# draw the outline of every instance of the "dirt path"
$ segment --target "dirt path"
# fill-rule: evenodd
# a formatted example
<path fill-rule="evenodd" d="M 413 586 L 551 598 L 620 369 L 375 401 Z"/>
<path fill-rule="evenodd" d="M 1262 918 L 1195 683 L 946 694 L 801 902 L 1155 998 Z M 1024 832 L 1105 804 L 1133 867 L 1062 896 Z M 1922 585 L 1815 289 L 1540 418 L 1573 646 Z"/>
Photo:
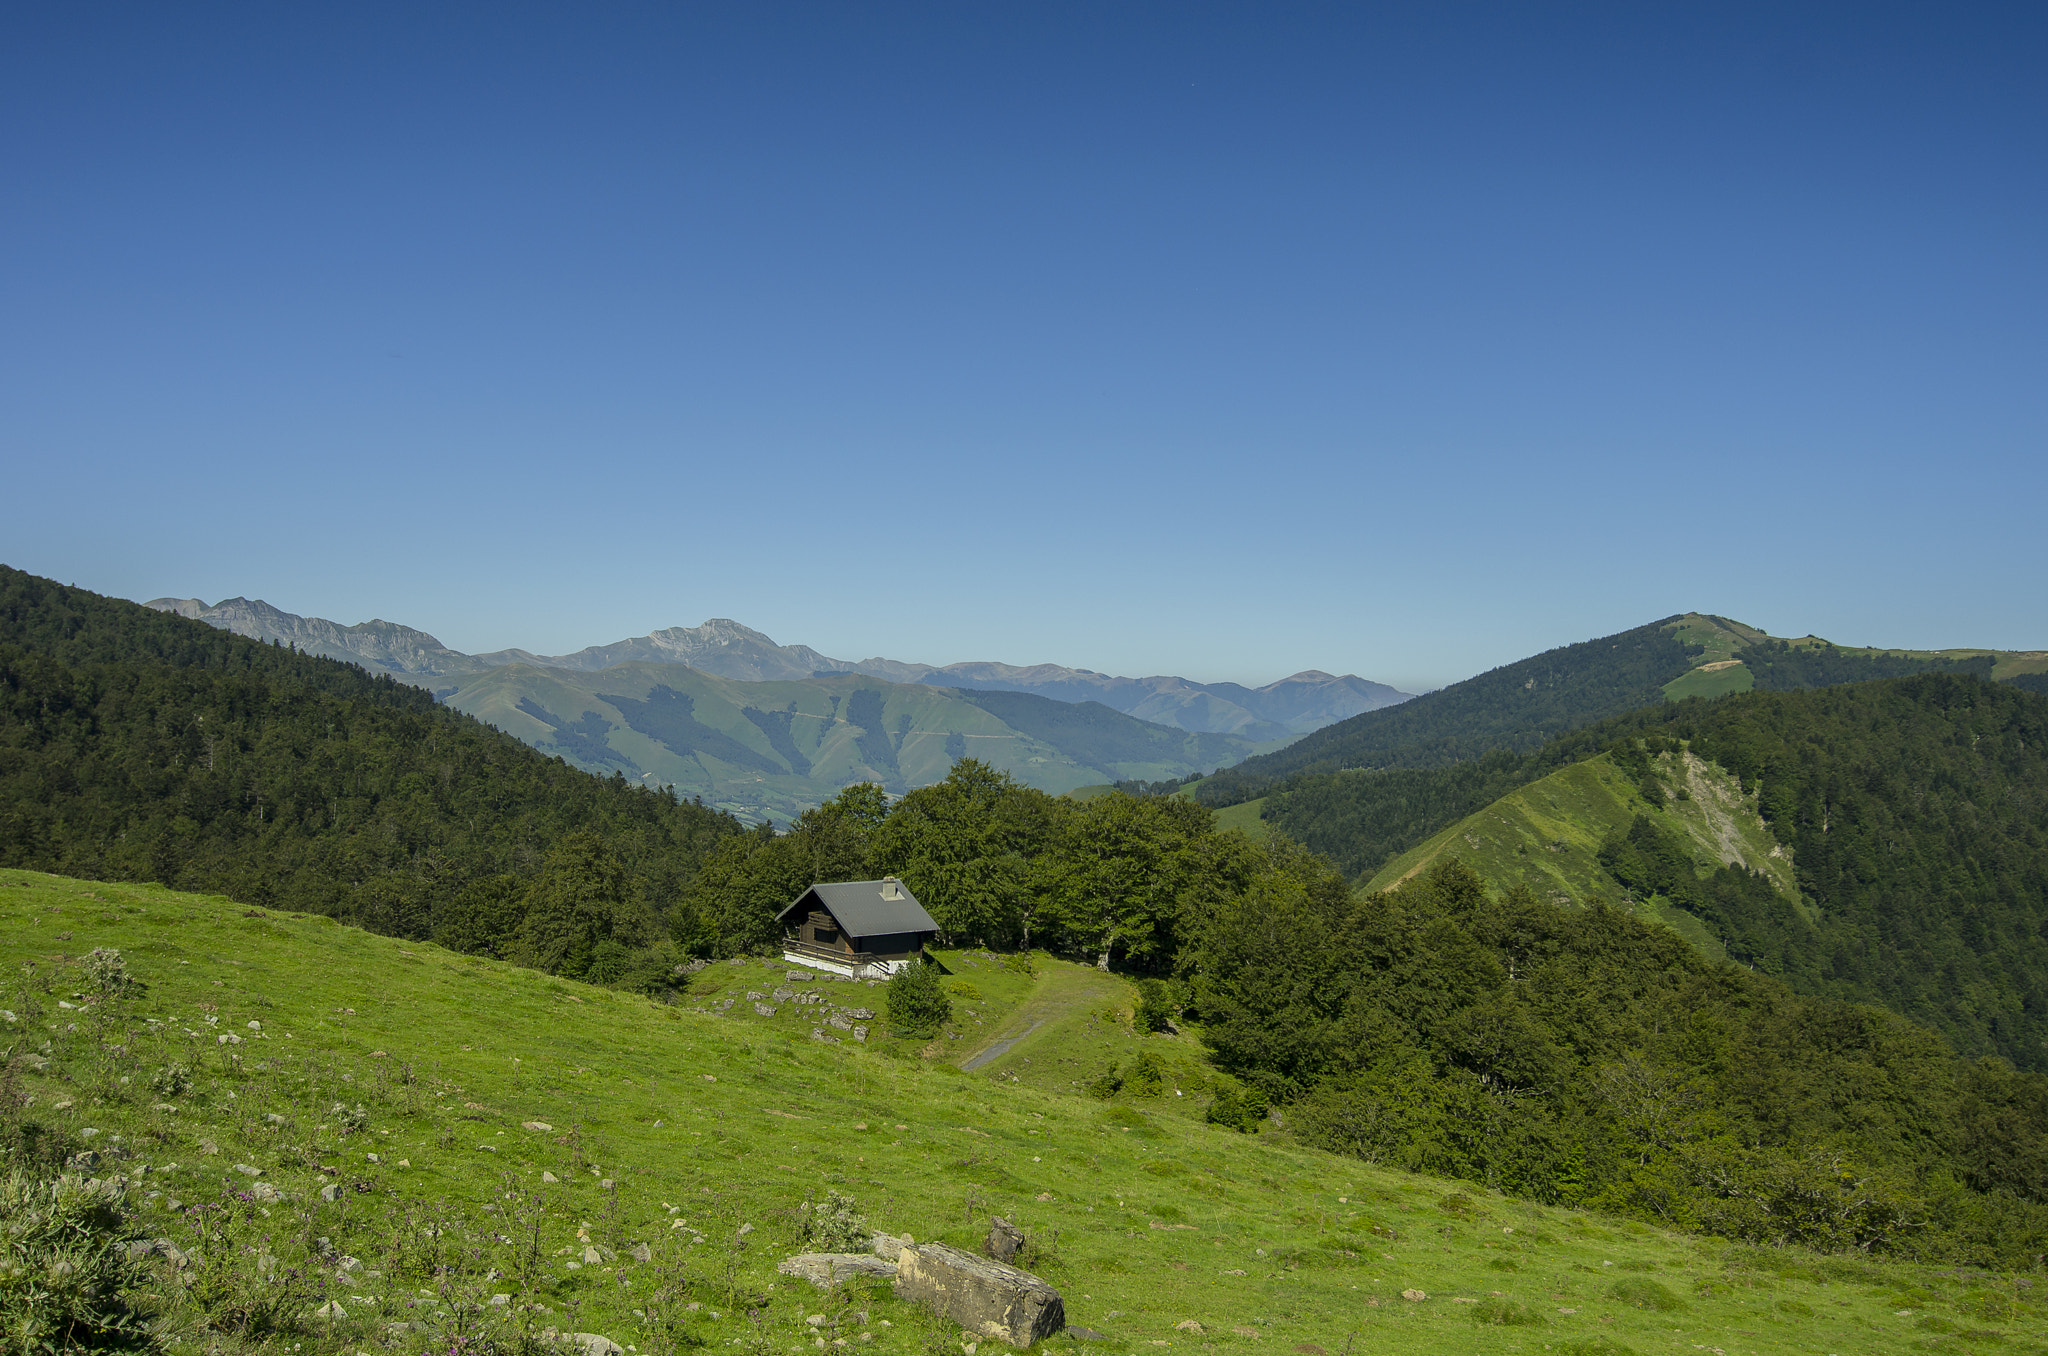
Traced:
<path fill-rule="evenodd" d="M 1125 992 L 1118 977 L 1089 967 L 1061 965 L 1048 971 L 1031 996 L 998 1027 L 989 1040 L 967 1052 L 959 1063 L 966 1070 L 980 1069 L 1015 1052 L 1020 1043 L 1035 1046 L 1051 1038 L 1070 1020 L 1085 1019 L 1090 1012 L 1107 1003 L 1122 1001 Z"/>

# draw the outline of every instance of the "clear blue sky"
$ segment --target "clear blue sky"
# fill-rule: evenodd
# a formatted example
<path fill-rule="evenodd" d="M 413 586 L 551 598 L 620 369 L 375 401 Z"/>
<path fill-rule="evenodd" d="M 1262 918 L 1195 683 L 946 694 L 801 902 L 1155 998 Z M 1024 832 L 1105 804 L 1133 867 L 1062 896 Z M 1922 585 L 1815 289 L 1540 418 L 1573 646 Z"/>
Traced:
<path fill-rule="evenodd" d="M 0 561 L 125 597 L 246 595 L 339 620 L 400 619 L 459 647 L 564 650 L 725 615 L 842 657 L 987 658 L 1258 682 L 1312 666 L 1421 687 L 1687 608 L 1859 644 L 2048 646 L 2048 6 L 2024 5 L 430 5 L 86 5 L 9 5 L 0 20 Z"/>

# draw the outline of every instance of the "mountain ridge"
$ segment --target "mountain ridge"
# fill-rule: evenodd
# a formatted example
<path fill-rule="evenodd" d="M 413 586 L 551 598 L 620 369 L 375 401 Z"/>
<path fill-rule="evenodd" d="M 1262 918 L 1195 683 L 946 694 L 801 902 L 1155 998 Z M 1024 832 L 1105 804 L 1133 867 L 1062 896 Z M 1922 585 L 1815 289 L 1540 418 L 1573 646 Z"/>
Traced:
<path fill-rule="evenodd" d="M 752 682 L 796 680 L 831 674 L 860 674 L 890 682 L 987 691 L 1025 691 L 1068 703 L 1094 701 L 1136 718 L 1200 734 L 1230 734 L 1258 743 L 1270 743 L 1311 732 L 1336 720 L 1407 701 L 1412 694 L 1353 675 L 1333 675 L 1311 668 L 1256 688 L 1234 683 L 1200 683 L 1170 674 L 1131 678 L 1053 664 L 1015 665 L 994 661 L 966 661 L 943 666 L 873 657 L 858 661 L 836 659 L 805 645 L 780 645 L 764 633 L 728 618 L 713 618 L 696 627 L 673 627 L 555 657 L 515 648 L 470 655 L 454 650 L 427 632 L 382 619 L 351 625 L 286 612 L 264 601 L 235 597 L 210 606 L 197 598 L 165 598 L 143 603 L 255 639 L 288 644 L 321 656 L 345 660 L 444 695 L 486 670 L 518 664 L 588 673 L 630 663 L 682 664 L 724 679 Z"/>

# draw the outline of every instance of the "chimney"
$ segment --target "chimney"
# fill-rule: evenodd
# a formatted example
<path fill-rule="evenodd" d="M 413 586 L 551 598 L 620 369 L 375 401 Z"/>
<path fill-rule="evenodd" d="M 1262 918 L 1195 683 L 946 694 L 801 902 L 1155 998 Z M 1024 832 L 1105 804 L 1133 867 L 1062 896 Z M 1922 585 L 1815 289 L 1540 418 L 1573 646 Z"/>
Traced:
<path fill-rule="evenodd" d="M 902 898 L 902 892 L 899 880 L 893 876 L 885 876 L 881 884 L 881 897 L 885 900 L 898 900 Z"/>

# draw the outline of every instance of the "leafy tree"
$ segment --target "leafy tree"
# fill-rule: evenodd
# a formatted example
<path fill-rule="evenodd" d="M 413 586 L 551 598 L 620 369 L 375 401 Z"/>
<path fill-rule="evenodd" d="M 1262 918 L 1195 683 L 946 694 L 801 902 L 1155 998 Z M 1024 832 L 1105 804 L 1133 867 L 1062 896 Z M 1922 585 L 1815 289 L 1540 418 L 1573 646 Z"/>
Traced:
<path fill-rule="evenodd" d="M 611 973 L 601 976 L 597 983 L 614 977 L 624 969 L 623 951 L 654 941 L 657 920 L 628 896 L 625 870 L 600 836 L 588 832 L 569 835 L 550 855 L 524 899 L 523 917 L 513 948 L 513 960 L 536 969 L 573 978 L 584 978 L 602 954 Z"/>
<path fill-rule="evenodd" d="M 974 758 L 959 759 L 944 782 L 910 792 L 876 830 L 870 845 L 877 867 L 902 878 L 939 924 L 946 939 L 1028 947 L 1039 900 L 1030 866 L 1072 812 L 1069 804 L 1018 784 L 1010 775 Z"/>

